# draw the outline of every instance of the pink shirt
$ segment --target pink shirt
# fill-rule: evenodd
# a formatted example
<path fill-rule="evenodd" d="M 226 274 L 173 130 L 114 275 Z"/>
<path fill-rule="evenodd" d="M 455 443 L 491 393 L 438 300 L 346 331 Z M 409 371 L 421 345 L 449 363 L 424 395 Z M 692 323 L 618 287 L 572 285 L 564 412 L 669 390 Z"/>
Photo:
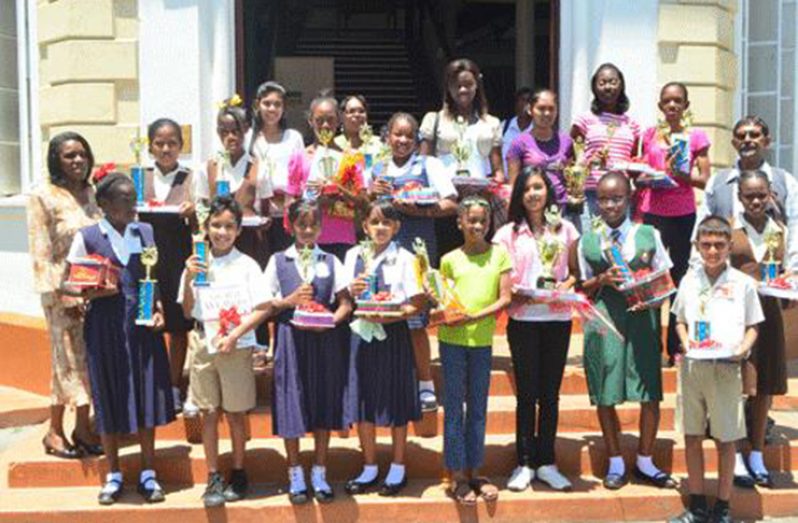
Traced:
<path fill-rule="evenodd" d="M 539 257 L 536 239 L 525 220 L 524 220 L 516 229 L 515 223 L 509 223 L 500 228 L 493 237 L 493 243 L 503 246 L 510 254 L 512 262 L 511 280 L 514 287 L 535 287 L 543 269 Z M 547 305 L 539 304 L 527 305 L 514 303 L 510 307 L 508 312 L 512 319 L 524 321 L 570 321 L 571 317 L 570 311 L 551 311 Z M 554 277 L 560 282 L 569 277 L 568 254 L 572 244 L 578 240 L 579 234 L 575 226 L 566 220 L 562 220 L 562 226 L 552 235 L 562 242 L 565 248 L 559 256 L 553 268 Z"/>
<path fill-rule="evenodd" d="M 609 138 L 608 162 L 611 166 L 614 161 L 627 162 L 633 157 L 635 144 L 640 138 L 640 125 L 625 114 L 620 115 L 611 113 L 603 112 L 599 115 L 588 112 L 577 117 L 573 124 L 583 135 L 585 139 L 585 156 L 588 160 L 604 148 Z M 585 184 L 586 190 L 595 190 L 599 176 L 592 172 Z M 611 138 L 608 137 L 608 127 L 612 122 L 617 126 Z"/>
<path fill-rule="evenodd" d="M 668 217 L 689 215 L 696 212 L 696 208 L 694 191 L 687 179 L 681 176 L 673 176 L 679 186 L 671 189 L 656 189 L 646 188 L 641 191 L 640 210 L 645 213 Z M 643 137 L 644 160 L 649 165 L 659 170 L 666 170 L 666 160 L 670 147 L 658 138 L 657 127 L 651 127 L 646 130 Z M 690 167 L 692 169 L 699 154 L 710 147 L 710 142 L 707 136 L 702 130 L 693 128 L 689 132 Z"/>
<path fill-rule="evenodd" d="M 311 158 L 303 151 L 293 156 L 289 162 L 289 171 L 286 194 L 296 197 L 302 197 L 308 181 L 320 178 L 322 176 L 319 162 L 322 156 L 320 146 L 315 155 Z M 317 242 L 321 245 L 336 243 L 351 244 L 356 243 L 356 238 L 353 220 L 331 216 L 323 206 L 322 211 L 321 232 Z M 342 157 L 342 153 L 330 149 L 329 154 L 336 162 L 336 168 Z"/>

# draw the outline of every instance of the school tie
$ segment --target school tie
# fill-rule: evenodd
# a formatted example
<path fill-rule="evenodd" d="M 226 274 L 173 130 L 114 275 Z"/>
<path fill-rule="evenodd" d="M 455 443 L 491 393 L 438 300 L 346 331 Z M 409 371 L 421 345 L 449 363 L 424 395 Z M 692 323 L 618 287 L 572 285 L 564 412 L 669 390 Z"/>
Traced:
<path fill-rule="evenodd" d="M 613 243 L 617 245 L 621 245 L 620 244 L 621 231 L 616 229 L 611 231 L 610 236 Z"/>

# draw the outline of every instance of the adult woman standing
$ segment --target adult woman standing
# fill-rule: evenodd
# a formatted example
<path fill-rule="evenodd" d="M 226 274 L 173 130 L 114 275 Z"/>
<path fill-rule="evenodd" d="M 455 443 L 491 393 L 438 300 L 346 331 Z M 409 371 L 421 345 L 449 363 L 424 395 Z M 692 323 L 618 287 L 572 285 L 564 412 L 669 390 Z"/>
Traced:
<path fill-rule="evenodd" d="M 449 169 L 452 176 L 457 172 L 458 164 L 453 153 L 457 148 L 467 151 L 468 159 L 463 162 L 471 177 L 482 178 L 491 178 L 498 183 L 504 183 L 505 179 L 501 157 L 502 135 L 501 124 L 498 118 L 489 114 L 481 73 L 477 64 L 468 59 L 457 59 L 448 64 L 444 72 L 443 105 L 442 110 L 427 113 L 423 118 L 420 130 L 422 140 L 419 150 L 420 155 L 431 155 L 440 158 Z M 459 247 L 463 242 L 463 237 L 456 225 L 456 217 L 438 219 L 436 227 L 440 255 Z M 494 228 L 502 225 L 494 222 Z"/>
<path fill-rule="evenodd" d="M 368 116 L 369 110 L 367 102 L 364 96 L 357 94 L 345 97 L 340 106 L 342 113 L 342 133 L 335 137 L 334 142 L 341 150 L 351 149 L 359 151 L 375 154 L 380 144 L 378 136 L 372 134 L 371 137 L 361 135 L 362 128 L 368 124 Z M 364 143 L 363 138 L 368 138 L 368 143 Z"/>
<path fill-rule="evenodd" d="M 90 392 L 83 332 L 83 299 L 64 295 L 60 291 L 66 265 L 65 260 L 74 236 L 78 230 L 99 220 L 100 212 L 94 197 L 94 190 L 87 180 L 95 162 L 89 143 L 78 133 L 65 132 L 52 137 L 48 149 L 47 162 L 50 179 L 34 190 L 28 202 L 28 224 L 30 253 L 32 258 L 35 290 L 41 294 L 41 300 L 51 341 L 51 400 L 50 427 L 42 442 L 46 452 L 64 458 L 78 458 L 85 454 L 103 454 L 97 436 L 91 432 L 89 417 Z M 76 407 L 76 424 L 70 442 L 64 432 L 63 420 L 65 409 L 69 405 Z"/>

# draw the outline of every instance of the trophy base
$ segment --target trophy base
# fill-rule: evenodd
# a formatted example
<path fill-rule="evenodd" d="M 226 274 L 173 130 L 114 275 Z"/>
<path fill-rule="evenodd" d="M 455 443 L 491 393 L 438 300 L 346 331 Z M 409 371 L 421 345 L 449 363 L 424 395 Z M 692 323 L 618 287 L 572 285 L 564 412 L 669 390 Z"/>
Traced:
<path fill-rule="evenodd" d="M 156 324 L 155 323 L 153 319 L 136 319 L 135 322 L 136 325 L 141 326 L 152 327 Z"/>

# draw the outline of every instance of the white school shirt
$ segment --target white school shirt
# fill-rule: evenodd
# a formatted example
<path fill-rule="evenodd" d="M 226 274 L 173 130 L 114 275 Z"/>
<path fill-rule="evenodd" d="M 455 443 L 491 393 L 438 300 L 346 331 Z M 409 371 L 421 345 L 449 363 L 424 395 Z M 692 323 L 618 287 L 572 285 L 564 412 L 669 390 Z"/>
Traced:
<path fill-rule="evenodd" d="M 253 159 L 246 151 L 239 160 L 230 168 L 226 172 L 227 177 L 222 179 L 221 165 L 217 170 L 217 180 L 226 179 L 230 181 L 230 190 L 232 194 L 239 189 L 243 182 L 247 174 L 247 167 Z M 210 192 L 208 172 L 206 161 L 197 172 L 194 191 L 196 200 L 210 199 Z M 261 177 L 259 173 L 256 185 L 256 204 L 262 199 L 271 198 L 273 193 L 270 181 L 267 177 Z"/>
<path fill-rule="evenodd" d="M 272 190 L 276 193 L 285 193 L 287 188 L 289 175 L 288 168 L 291 158 L 296 154 L 303 154 L 305 148 L 302 136 L 299 132 L 293 129 L 284 129 L 280 142 L 276 143 L 269 143 L 259 132 L 252 147 L 252 155 L 259 160 L 259 167 L 258 178 L 269 178 L 269 165 L 272 164 L 270 183 Z M 252 131 L 245 140 L 246 144 L 250 143 Z"/>
<path fill-rule="evenodd" d="M 242 285 L 249 291 L 250 303 L 253 309 L 268 302 L 271 296 L 263 274 L 257 262 L 249 256 L 233 248 L 228 254 L 218 257 L 209 256 L 210 261 L 208 269 L 208 280 L 211 286 L 223 286 Z M 192 314 L 193 318 L 199 321 L 204 321 L 198 297 L 198 290 L 192 282 L 195 298 Z M 188 271 L 184 269 L 180 281 L 176 302 L 181 305 L 184 300 L 184 286 Z"/>
<path fill-rule="evenodd" d="M 784 235 L 784 245 L 788 245 L 788 232 L 786 228 L 777 223 L 769 216 L 761 234 L 745 219 L 743 213 L 734 220 L 734 227 L 737 229 L 744 229 L 756 261 L 761 264 L 767 253 L 767 246 L 765 243 L 765 236 L 769 229 L 775 227 Z"/>
<path fill-rule="evenodd" d="M 435 189 L 441 199 L 457 197 L 457 192 L 452 182 L 450 174 L 441 160 L 432 156 L 426 156 L 423 161 L 423 166 L 426 171 L 429 187 Z M 393 160 L 390 161 L 386 170 L 372 177 L 371 182 L 378 178 L 385 178 L 389 179 L 401 177 L 408 173 L 417 157 L 414 153 L 402 166 L 397 166 Z"/>
<path fill-rule="evenodd" d="M 383 281 L 389 286 L 391 294 L 397 299 L 405 301 L 423 292 L 418 285 L 414 269 L 414 256 L 407 250 L 398 246 L 395 242 L 391 242 L 387 248 L 372 260 L 372 267 L 376 267 L 382 262 Z M 346 283 L 348 287 L 360 274 L 356 273 L 357 262 L 361 252 L 361 246 L 357 245 L 349 250 L 345 255 L 344 269 L 348 279 Z"/>
<path fill-rule="evenodd" d="M 179 161 L 174 169 L 164 174 L 157 165 L 153 162 L 151 166 L 153 173 L 153 188 L 156 202 L 164 202 L 168 196 L 178 172 L 182 170 L 190 170 Z M 196 186 L 196 182 L 194 182 L 194 186 Z M 192 191 L 195 187 L 191 187 Z"/>
<path fill-rule="evenodd" d="M 514 116 L 510 121 L 506 129 L 503 133 L 502 140 L 502 158 L 505 175 L 508 173 L 507 160 L 507 154 L 514 140 L 521 134 L 531 131 L 533 124 L 531 120 L 527 127 L 523 130 L 519 128 L 518 121 L 518 117 Z M 502 122 L 502 129 L 504 129 L 504 122 Z"/>
<path fill-rule="evenodd" d="M 317 261 L 311 266 L 310 275 L 312 281 L 315 277 L 324 278 L 334 277 L 333 286 L 333 292 L 330 298 L 330 303 L 334 303 L 335 295 L 347 288 L 347 278 L 345 273 L 343 264 L 333 255 L 321 250 L 318 246 L 314 246 L 313 251 L 314 257 Z M 277 273 L 276 256 L 272 256 L 269 261 L 265 270 L 264 275 L 271 300 L 283 298 Z M 296 246 L 292 245 L 284 252 L 288 258 L 293 259 L 298 273 L 301 275 L 302 271 L 299 262 Z M 323 259 L 322 254 L 326 254 L 333 259 L 333 274 L 329 274 L 327 265 Z"/>
<path fill-rule="evenodd" d="M 619 230 L 621 234 L 618 241 L 622 245 L 621 252 L 624 259 L 628 262 L 632 260 L 636 253 L 636 246 L 635 237 L 639 224 L 633 224 L 628 218 L 616 229 L 609 228 L 607 233 L 610 238 L 613 230 Z M 655 253 L 652 260 L 651 269 L 655 272 L 661 270 L 670 269 L 673 265 L 671 260 L 662 242 L 660 234 L 657 229 L 653 229 L 655 244 Z M 578 262 L 582 281 L 586 280 L 595 276 L 590 265 L 585 258 L 583 252 L 582 242 L 580 242 L 577 249 L 578 255 Z"/>
<path fill-rule="evenodd" d="M 137 233 L 139 225 L 134 222 L 127 225 L 123 234 L 121 234 L 104 218 L 98 223 L 101 233 L 108 238 L 111 244 L 112 249 L 117 258 L 123 266 L 127 266 L 131 254 L 142 253 L 142 245 L 140 236 Z M 70 263 L 74 263 L 88 254 L 82 233 L 79 230 L 74 237 L 68 254 L 66 260 Z"/>
<path fill-rule="evenodd" d="M 711 296 L 706 305 L 706 316 L 702 319 L 699 314 L 701 289 L 710 284 L 703 267 L 691 267 L 681 281 L 670 312 L 676 316 L 677 322 L 686 324 L 688 331 L 688 338 L 692 340 L 696 339 L 695 327 L 696 321 L 702 320 L 710 322 L 710 338 L 725 347 L 738 347 L 744 338 L 746 328 L 765 321 L 757 291 L 757 284 L 752 278 L 728 265 L 711 286 Z"/>
<path fill-rule="evenodd" d="M 785 184 L 787 193 L 784 197 L 786 226 L 789 232 L 787 241 L 785 243 L 785 263 L 790 270 L 798 270 L 798 180 L 791 174 L 785 171 Z M 731 189 L 733 204 L 733 218 L 743 214 L 744 209 L 738 197 L 738 185 L 734 180 L 740 177 L 739 161 L 735 165 L 727 180 L 732 185 Z M 691 238 L 694 242 L 696 238 L 698 226 L 704 218 L 711 214 L 707 204 L 708 198 L 706 196 L 697 210 L 695 225 Z M 764 172 L 772 183 L 773 177 L 772 168 L 768 162 L 764 161 L 758 169 Z M 713 190 L 717 174 L 713 174 L 707 183 L 705 193 L 711 194 Z M 691 265 L 700 265 L 700 257 L 694 247 L 691 254 Z"/>

